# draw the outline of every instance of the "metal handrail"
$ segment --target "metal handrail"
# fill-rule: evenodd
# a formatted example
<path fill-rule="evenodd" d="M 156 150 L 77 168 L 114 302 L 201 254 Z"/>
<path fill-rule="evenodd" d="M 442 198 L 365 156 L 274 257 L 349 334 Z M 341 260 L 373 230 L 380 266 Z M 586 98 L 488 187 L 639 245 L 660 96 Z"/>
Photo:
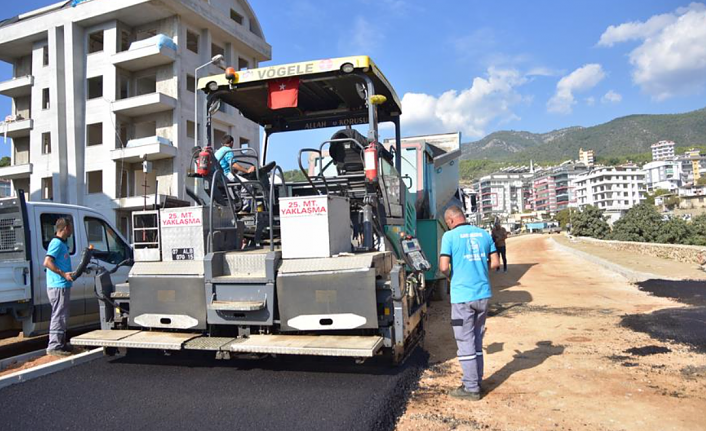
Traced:
<path fill-rule="evenodd" d="M 209 228 L 207 249 L 207 253 L 213 252 L 213 213 L 214 193 L 216 189 L 216 178 L 220 178 L 223 183 L 225 190 L 226 197 L 232 212 L 233 210 L 233 205 L 228 192 L 225 180 L 225 176 L 220 169 L 216 169 L 213 174 L 210 186 L 211 186 L 211 190 L 209 206 Z M 237 218 L 234 212 L 233 216 L 235 221 L 236 217 Z"/>
<path fill-rule="evenodd" d="M 307 152 L 313 152 L 319 154 L 319 167 L 321 172 L 322 165 L 322 161 L 323 157 L 321 151 L 314 148 L 304 148 L 299 151 L 298 160 L 298 164 L 301 171 L 305 176 L 307 180 L 315 192 L 320 195 L 322 194 L 314 184 L 311 179 L 308 173 L 304 168 L 301 162 L 301 157 L 302 153 Z M 327 182 L 324 175 L 323 176 L 320 171 L 322 181 L 323 179 L 324 186 L 326 190 L 326 194 L 328 194 L 329 190 Z"/>
<path fill-rule="evenodd" d="M 226 151 L 223 155 L 224 158 L 226 154 L 231 153 L 240 152 L 242 157 L 249 158 L 253 158 L 255 161 L 255 163 L 245 160 L 243 162 L 251 165 L 256 167 L 255 171 L 257 181 L 261 180 L 260 179 L 260 175 L 259 170 L 257 167 L 259 164 L 259 156 L 254 148 L 238 148 L 237 149 L 233 149 Z M 229 166 L 229 170 L 230 170 L 232 174 L 232 166 Z M 245 154 L 248 152 L 252 152 L 254 154 Z M 216 160 L 218 163 L 219 161 L 217 158 Z"/>
<path fill-rule="evenodd" d="M 283 171 L 279 165 L 276 165 L 273 169 L 270 175 L 270 190 L 268 206 L 269 206 L 269 221 L 270 251 L 274 251 L 274 231 L 273 227 L 274 219 L 273 212 L 274 214 L 274 183 L 275 175 L 276 171 L 279 171 L 282 179 L 282 186 L 284 190 L 287 197 L 289 196 Z"/>

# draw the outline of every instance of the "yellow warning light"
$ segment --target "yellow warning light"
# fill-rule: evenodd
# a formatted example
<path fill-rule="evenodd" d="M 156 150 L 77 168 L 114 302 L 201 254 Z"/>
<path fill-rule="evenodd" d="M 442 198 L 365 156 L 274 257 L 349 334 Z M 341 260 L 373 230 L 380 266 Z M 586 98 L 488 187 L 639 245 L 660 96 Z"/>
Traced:
<path fill-rule="evenodd" d="M 379 105 L 384 103 L 388 100 L 387 99 L 384 95 L 374 95 L 370 97 L 370 103 L 372 103 L 374 105 Z"/>
<path fill-rule="evenodd" d="M 389 316 L 390 314 L 390 308 L 386 307 L 384 309 L 384 314 L 385 316 Z"/>

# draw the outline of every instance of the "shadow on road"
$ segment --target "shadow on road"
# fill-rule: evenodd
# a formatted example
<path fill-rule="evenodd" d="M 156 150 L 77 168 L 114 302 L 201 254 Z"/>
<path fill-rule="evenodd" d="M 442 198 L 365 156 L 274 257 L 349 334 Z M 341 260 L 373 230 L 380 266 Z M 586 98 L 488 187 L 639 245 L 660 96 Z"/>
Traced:
<path fill-rule="evenodd" d="M 530 263 L 528 264 L 508 264 L 508 273 L 491 271 L 491 286 L 493 293 L 493 297 L 490 302 L 489 317 L 500 315 L 510 309 L 528 303 L 532 302 L 533 298 L 530 292 L 523 290 L 507 290 L 511 288 L 522 285 L 520 281 L 523 276 L 538 263 Z"/>
<path fill-rule="evenodd" d="M 492 375 L 488 378 L 484 380 L 484 389 L 489 393 L 498 388 L 515 373 L 524 370 L 533 368 L 540 365 L 551 356 L 561 355 L 564 351 L 564 346 L 558 345 L 553 345 L 552 341 L 541 341 L 536 343 L 536 348 L 523 352 L 516 350 L 512 361 L 506 364 Z"/>

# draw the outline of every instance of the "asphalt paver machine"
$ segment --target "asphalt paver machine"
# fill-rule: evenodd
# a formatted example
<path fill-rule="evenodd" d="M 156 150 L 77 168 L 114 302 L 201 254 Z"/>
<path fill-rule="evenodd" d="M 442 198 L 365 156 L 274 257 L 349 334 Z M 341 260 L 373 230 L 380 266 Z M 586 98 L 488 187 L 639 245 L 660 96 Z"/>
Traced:
<path fill-rule="evenodd" d="M 215 352 L 217 358 L 228 358 L 239 354 L 310 355 L 351 357 L 360 360 L 383 354 L 396 364 L 422 339 L 430 289 L 426 289 L 424 273 L 432 267 L 417 239 L 409 233 L 415 232 L 416 211 L 401 173 L 400 102 L 388 80 L 368 56 L 356 56 L 237 71 L 229 67 L 224 74 L 200 79 L 198 88 L 207 94 L 207 135 L 212 135 L 210 121 L 221 103 L 231 105 L 245 117 L 264 127 L 265 135 L 261 153 L 249 148 L 233 148 L 234 158 L 240 163 L 258 167 L 252 174 L 226 177 L 214 159 L 211 141 L 194 150 L 191 176 L 195 178 L 195 189 L 187 191 L 194 201 L 192 206 L 141 211 L 133 214 L 134 263 L 127 283 L 113 286 L 104 274 L 96 275 L 96 292 L 101 302 L 101 329 L 71 339 L 74 345 L 102 346 L 112 353 L 115 349 L 202 350 Z M 299 164 L 305 180 L 287 183 L 280 167 L 266 159 L 271 136 L 285 132 L 338 127 L 330 139 L 299 152 Z M 378 125 L 385 122 L 393 124 L 397 144 L 386 147 L 378 142 Z M 302 157 L 318 165 L 314 171 L 301 162 Z"/>

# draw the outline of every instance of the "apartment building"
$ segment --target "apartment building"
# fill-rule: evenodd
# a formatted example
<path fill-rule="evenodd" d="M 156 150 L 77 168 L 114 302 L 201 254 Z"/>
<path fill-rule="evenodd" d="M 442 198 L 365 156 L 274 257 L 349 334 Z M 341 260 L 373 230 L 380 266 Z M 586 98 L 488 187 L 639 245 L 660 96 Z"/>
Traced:
<path fill-rule="evenodd" d="M 586 166 L 591 167 L 595 164 L 595 154 L 594 150 L 589 149 L 584 151 L 581 147 L 579 153 L 579 157 L 578 161 Z"/>
<path fill-rule="evenodd" d="M 612 167 L 600 167 L 586 172 L 578 176 L 571 182 L 576 194 L 576 207 L 581 208 L 591 205 L 603 210 L 610 224 L 619 219 L 625 212 L 645 199 L 646 189 L 646 173 L 636 166 L 631 165 Z"/>
<path fill-rule="evenodd" d="M 649 162 L 643 165 L 642 169 L 646 174 L 646 181 L 647 189 L 650 193 L 658 189 L 673 191 L 681 187 L 686 178 L 686 176 L 682 168 L 682 163 L 676 159 L 670 160 L 662 160 Z"/>
<path fill-rule="evenodd" d="M 664 140 L 654 144 L 651 147 L 652 153 L 652 157 L 653 161 L 665 160 L 669 159 L 674 158 L 675 154 L 675 143 L 672 141 L 668 141 Z"/>
<path fill-rule="evenodd" d="M 205 139 L 204 95 L 200 95 L 199 129 L 194 125 L 195 69 L 221 53 L 228 64 L 240 69 L 257 67 L 259 63 L 270 59 L 271 51 L 254 12 L 246 0 L 76 0 L 65 1 L 0 22 L 0 60 L 13 64 L 13 76 L 0 80 L 0 95 L 12 98 L 12 107 L 0 131 L 12 139 L 11 165 L 0 169 L 0 179 L 11 180 L 13 193 L 22 188 L 30 200 L 45 200 L 90 206 L 113 218 L 123 232 L 128 231 L 131 211 L 153 204 L 155 197 L 162 204 L 168 199 L 186 201 L 185 186 L 193 181 L 186 176 L 197 135 L 202 143 Z M 216 141 L 226 133 L 233 135 L 241 146 L 259 147 L 259 127 L 239 115 L 232 107 L 223 106 L 213 117 L 213 131 Z M 201 69 L 199 76 L 223 72 L 220 68 L 212 66 Z"/>
<path fill-rule="evenodd" d="M 484 217 L 497 216 L 506 217 L 511 214 L 521 212 L 527 209 L 531 209 L 531 180 L 534 174 L 527 171 L 522 172 L 502 171 L 481 178 L 479 181 L 479 187 L 481 203 L 481 211 Z"/>
<path fill-rule="evenodd" d="M 554 214 L 576 203 L 576 198 L 572 182 L 573 179 L 586 172 L 588 168 L 585 164 L 568 162 L 556 167 L 548 168 L 537 173 L 532 180 L 532 206 L 535 211 L 545 211 Z"/>

